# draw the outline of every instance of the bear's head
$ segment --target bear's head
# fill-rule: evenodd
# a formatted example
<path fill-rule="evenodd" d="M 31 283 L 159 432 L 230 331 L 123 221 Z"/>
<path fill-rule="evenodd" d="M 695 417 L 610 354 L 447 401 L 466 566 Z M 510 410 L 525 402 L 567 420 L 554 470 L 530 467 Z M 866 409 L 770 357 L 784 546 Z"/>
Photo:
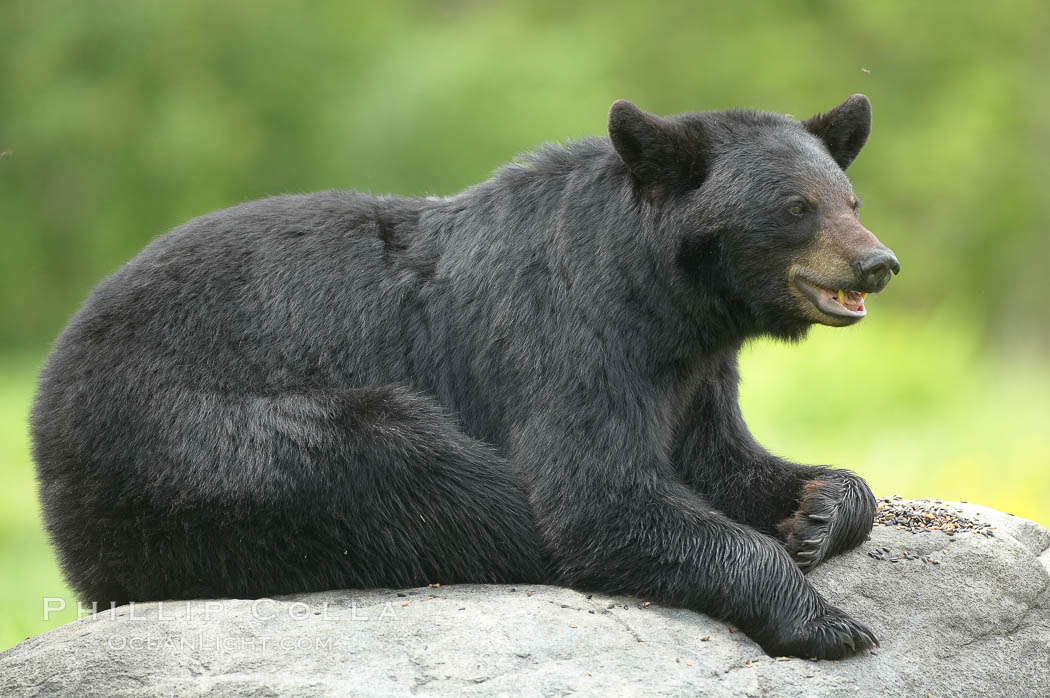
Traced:
<path fill-rule="evenodd" d="M 719 301 L 744 331 L 766 333 L 786 338 L 799 338 L 812 323 L 844 327 L 866 316 L 865 296 L 882 290 L 900 267 L 896 257 L 858 219 L 859 202 L 845 173 L 867 140 L 871 124 L 871 106 L 866 96 L 856 94 L 832 110 L 801 122 L 776 114 L 743 111 L 699 112 L 662 119 L 621 100 L 612 105 L 608 124 L 612 144 L 629 173 L 660 247 L 673 250 L 676 272 L 698 295 Z"/>

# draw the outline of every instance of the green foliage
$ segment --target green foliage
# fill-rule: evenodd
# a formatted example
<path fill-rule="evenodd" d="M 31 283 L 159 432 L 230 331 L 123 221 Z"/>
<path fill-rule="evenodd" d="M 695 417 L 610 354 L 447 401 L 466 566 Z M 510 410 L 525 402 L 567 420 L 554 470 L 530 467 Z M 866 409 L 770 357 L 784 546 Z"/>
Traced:
<path fill-rule="evenodd" d="M 873 140 L 851 172 L 867 205 L 864 221 L 898 252 L 905 270 L 886 302 L 929 311 L 947 304 L 961 309 L 988 336 L 1031 342 L 1050 335 L 1050 314 L 1031 312 L 1050 252 L 1046 113 L 1050 112 L 1050 92 L 1045 87 L 1048 5 L 1038 0 L 998 3 L 652 3 L 318 2 L 307 5 L 256 0 L 218 3 L 13 2 L 0 23 L 0 151 L 0 201 L 5 231 L 0 273 L 0 341 L 35 346 L 51 338 L 91 287 L 160 232 L 200 213 L 272 193 L 339 187 L 413 194 L 450 193 L 486 177 L 493 168 L 540 142 L 604 132 L 606 108 L 624 96 L 657 113 L 747 105 L 805 116 L 832 107 L 852 92 L 866 92 L 875 104 Z"/>
<path fill-rule="evenodd" d="M 75 615 L 75 603 L 68 603 L 69 611 L 51 616 L 51 623 L 43 623 L 43 599 L 48 596 L 72 599 L 66 585 L 62 582 L 54 555 L 40 524 L 32 465 L 30 459 L 26 417 L 39 362 L 23 357 L 0 358 L 0 483 L 0 557 L 0 651 L 40 632 L 73 619 Z"/>
<path fill-rule="evenodd" d="M 1031 359 L 998 365 L 979 354 L 975 336 L 951 316 L 894 315 L 876 300 L 868 305 L 872 315 L 857 327 L 844 330 L 817 327 L 803 346 L 793 348 L 762 341 L 745 352 L 742 362 L 741 403 L 751 430 L 766 448 L 798 462 L 846 467 L 860 473 L 878 495 L 896 494 L 975 502 L 1050 525 L 1050 450 L 1050 368 Z"/>
<path fill-rule="evenodd" d="M 1050 6 L 1040 0 L 1006 0 L 1000 3 L 911 2 L 649 3 L 336 2 L 291 3 L 266 0 L 151 2 L 7 0 L 0 12 L 0 298 L 0 569 L 0 649 L 42 630 L 41 597 L 67 595 L 38 519 L 24 422 L 36 369 L 49 343 L 93 286 L 156 235 L 198 214 L 269 194 L 339 188 L 421 195 L 451 193 L 487 177 L 491 170 L 538 143 L 604 133 L 607 106 L 621 96 L 657 113 L 744 106 L 809 116 L 862 91 L 874 102 L 874 135 L 850 173 L 865 205 L 862 219 L 899 255 L 903 270 L 884 295 L 871 299 L 872 316 L 854 330 L 817 330 L 802 348 L 760 343 L 745 355 L 743 397 L 746 415 L 760 441 L 788 458 L 854 467 L 878 492 L 974 500 L 1050 524 L 1050 372 L 1042 355 L 1050 335 L 1050 315 L 1041 306 L 1050 251 L 1050 141 L 1046 38 L 1050 33 Z"/>

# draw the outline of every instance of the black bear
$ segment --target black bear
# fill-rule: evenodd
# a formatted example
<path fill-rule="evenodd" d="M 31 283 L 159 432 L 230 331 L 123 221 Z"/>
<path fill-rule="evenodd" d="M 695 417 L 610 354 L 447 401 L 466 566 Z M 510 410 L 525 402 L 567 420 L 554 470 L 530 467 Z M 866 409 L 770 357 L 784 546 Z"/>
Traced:
<path fill-rule="evenodd" d="M 337 588 L 405 587 L 434 582 L 550 583 L 638 596 L 703 612 L 737 625 L 772 654 L 834 659 L 875 645 L 873 632 L 824 600 L 802 574 L 825 557 L 858 545 L 873 524 L 874 500 L 863 480 L 845 471 L 796 465 L 769 455 L 750 436 L 737 404 L 737 355 L 742 343 L 761 334 L 797 341 L 811 324 L 849 325 L 865 315 L 865 294 L 881 291 L 899 263 L 856 218 L 858 202 L 844 173 L 870 131 L 870 102 L 858 94 L 829 112 L 804 121 L 753 111 L 700 112 L 662 119 L 621 100 L 610 108 L 608 136 L 538 150 L 497 172 L 490 180 L 449 198 L 409 199 L 340 192 L 270 198 L 201 217 L 161 237 L 98 286 L 59 338 L 42 374 L 30 421 L 44 518 L 68 581 L 83 599 L 102 603 L 193 597 L 254 597 Z"/>

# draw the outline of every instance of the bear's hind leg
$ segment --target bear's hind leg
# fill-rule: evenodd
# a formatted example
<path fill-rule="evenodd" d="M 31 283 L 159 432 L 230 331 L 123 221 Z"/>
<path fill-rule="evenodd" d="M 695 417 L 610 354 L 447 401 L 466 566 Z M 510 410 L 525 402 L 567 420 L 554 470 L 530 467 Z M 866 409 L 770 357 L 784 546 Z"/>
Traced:
<path fill-rule="evenodd" d="M 433 582 L 538 582 L 544 579 L 546 561 L 526 495 L 515 472 L 491 447 L 469 437 L 434 399 L 392 385 L 360 389 L 293 391 L 261 396 L 195 395 L 172 400 L 163 420 L 132 405 L 120 413 L 131 437 L 122 448 L 121 477 L 84 476 L 83 447 L 76 462 L 52 463 L 48 525 L 69 580 L 85 601 L 99 603 L 204 597 L 255 597 L 343 588 L 420 586 Z M 101 472 L 100 459 L 87 464 Z"/>

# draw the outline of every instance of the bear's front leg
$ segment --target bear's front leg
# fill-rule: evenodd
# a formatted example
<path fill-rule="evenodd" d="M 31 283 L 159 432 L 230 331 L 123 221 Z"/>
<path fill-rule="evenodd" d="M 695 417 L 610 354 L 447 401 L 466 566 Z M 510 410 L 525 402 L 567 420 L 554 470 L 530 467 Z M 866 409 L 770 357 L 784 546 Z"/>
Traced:
<path fill-rule="evenodd" d="M 678 478 L 657 439 L 647 438 L 646 425 L 608 418 L 557 419 L 544 415 L 520 429 L 512 460 L 525 479 L 540 533 L 554 561 L 554 583 L 612 593 L 631 593 L 671 605 L 684 606 L 732 623 L 758 642 L 769 655 L 839 659 L 878 645 L 872 630 L 827 602 L 810 584 L 784 548 L 772 538 L 717 511 Z"/>
<path fill-rule="evenodd" d="M 686 480 L 716 508 L 736 520 L 778 537 L 801 569 L 806 573 L 828 557 L 845 552 L 861 544 L 871 531 L 876 507 L 875 498 L 862 478 L 848 471 L 822 467 L 797 465 L 768 454 L 751 451 L 739 454 L 729 464 L 721 459 L 722 467 L 704 467 L 702 459 L 695 463 Z"/>
<path fill-rule="evenodd" d="M 803 481 L 799 488 L 798 509 L 778 524 L 777 533 L 802 570 L 807 573 L 827 557 L 847 551 L 861 544 L 870 533 L 876 508 L 875 498 L 863 479 L 849 472 L 822 468 L 807 468 L 795 466 L 801 472 L 809 471 L 814 477 Z M 797 473 L 793 480 L 799 479 Z"/>
<path fill-rule="evenodd" d="M 721 512 L 766 534 L 778 536 L 801 569 L 808 572 L 826 558 L 853 548 L 863 542 L 871 530 L 876 505 L 874 497 L 863 479 L 847 471 L 815 466 L 797 465 L 771 455 L 757 443 L 748 430 L 737 405 L 735 361 L 728 358 L 721 374 L 701 385 L 694 398 L 675 446 L 675 462 L 682 479 Z"/>

